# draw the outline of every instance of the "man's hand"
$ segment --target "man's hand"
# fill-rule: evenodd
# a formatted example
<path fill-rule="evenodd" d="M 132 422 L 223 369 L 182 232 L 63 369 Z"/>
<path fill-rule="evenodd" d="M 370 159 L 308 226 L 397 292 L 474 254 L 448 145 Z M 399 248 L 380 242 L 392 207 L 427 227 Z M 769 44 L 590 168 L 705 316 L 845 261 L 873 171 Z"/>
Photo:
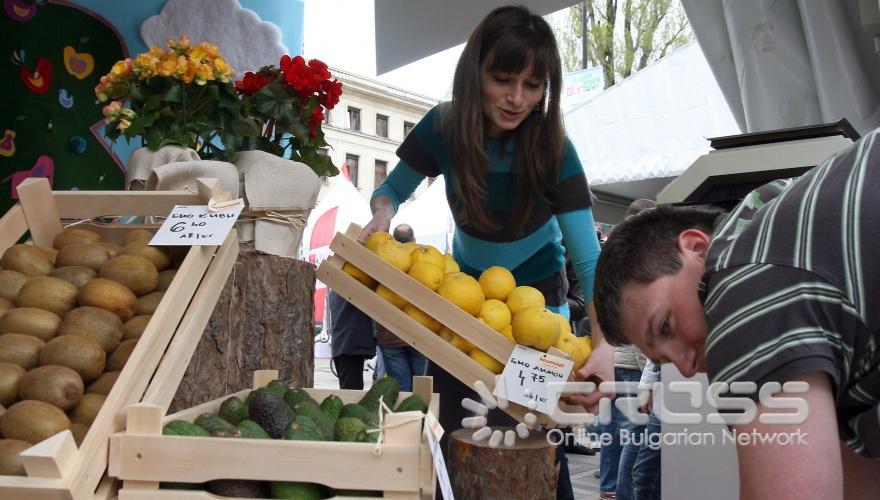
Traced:
<path fill-rule="evenodd" d="M 614 348 L 605 341 L 603 337 L 597 338 L 593 336 L 593 350 L 586 363 L 581 369 L 575 372 L 575 378 L 580 381 L 591 381 L 599 383 L 604 382 L 614 382 L 613 360 Z M 599 392 L 598 389 L 590 395 L 573 395 L 567 396 L 568 400 L 575 404 L 581 404 L 588 412 L 597 413 L 599 401 L 604 397 L 614 398 L 614 394 L 606 394 Z"/>
<path fill-rule="evenodd" d="M 653 393 L 651 389 L 639 389 L 639 395 L 640 409 L 646 414 L 650 414 L 653 407 Z"/>

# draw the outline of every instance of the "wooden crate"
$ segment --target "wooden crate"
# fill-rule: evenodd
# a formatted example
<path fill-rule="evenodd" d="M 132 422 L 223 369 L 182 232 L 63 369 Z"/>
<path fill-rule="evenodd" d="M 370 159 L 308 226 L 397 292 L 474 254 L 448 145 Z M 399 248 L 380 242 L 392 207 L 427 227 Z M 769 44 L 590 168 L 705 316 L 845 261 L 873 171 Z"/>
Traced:
<path fill-rule="evenodd" d="M 386 498 L 411 499 L 433 499 L 435 476 L 430 451 L 422 436 L 422 414 L 418 412 L 388 414 L 385 420 L 387 428 L 380 454 L 373 443 L 352 443 L 167 436 L 161 436 L 162 425 L 173 420 L 192 421 L 204 412 L 216 413 L 227 396 L 168 416 L 160 406 L 142 403 L 129 407 L 127 428 L 110 439 L 110 475 L 124 480 L 124 486 L 119 491 L 119 500 L 173 499 L 177 500 L 218 498 L 203 491 L 159 490 L 159 482 L 204 482 L 217 479 L 314 482 L 337 489 L 349 489 L 383 491 Z M 399 401 L 414 393 L 427 402 L 435 417 L 440 409 L 438 395 L 432 393 L 432 379 L 428 377 L 413 377 L 413 393 L 400 393 Z M 305 389 L 317 402 L 333 393 L 345 403 L 359 402 L 365 391 L 318 389 Z M 261 370 L 254 373 L 254 388 L 263 387 L 278 376 L 275 370 Z M 244 390 L 234 394 L 244 400 L 250 391 Z"/>
<path fill-rule="evenodd" d="M 161 403 L 165 394 L 170 391 L 169 402 L 186 367 L 189 357 L 205 326 L 238 254 L 237 234 L 233 230 L 220 247 L 191 247 L 166 292 L 80 447 L 76 446 L 70 431 L 64 431 L 22 452 L 21 457 L 28 477 L 0 476 L 0 498 L 23 500 L 112 498 L 119 484 L 106 475 L 110 435 L 124 429 L 126 407 L 143 399 L 145 393 Z M 28 179 L 19 186 L 20 203 L 12 207 L 0 220 L 0 253 L 20 240 L 29 230 L 31 240 L 36 244 L 51 246 L 54 236 L 62 230 L 64 219 L 88 219 L 106 215 L 166 216 L 176 204 L 205 204 L 217 185 L 215 179 L 198 179 L 199 193 L 184 192 L 110 192 L 106 191 L 52 192 L 46 179 Z M 144 227 L 156 229 L 156 225 L 84 223 L 80 226 L 99 231 L 107 241 L 120 241 L 128 231 Z M 174 359 L 181 365 L 174 367 L 165 362 L 158 371 L 163 355 L 165 360 Z"/>
<path fill-rule="evenodd" d="M 362 228 L 353 223 L 345 233 L 337 233 L 329 247 L 335 254 L 323 261 L 318 270 L 318 279 L 426 356 L 468 387 L 472 387 L 480 380 L 493 392 L 496 385 L 496 375 L 410 317 L 342 270 L 344 263 L 349 262 L 365 273 L 503 364 L 507 362 L 515 344 L 477 319 L 369 251 L 356 240 Z M 539 423 L 552 428 L 565 421 L 564 413 L 577 414 L 582 421 L 592 421 L 593 415 L 585 413 L 582 407 L 560 403 L 554 415 L 536 414 Z M 532 410 L 510 402 L 503 410 L 519 422 Z"/>

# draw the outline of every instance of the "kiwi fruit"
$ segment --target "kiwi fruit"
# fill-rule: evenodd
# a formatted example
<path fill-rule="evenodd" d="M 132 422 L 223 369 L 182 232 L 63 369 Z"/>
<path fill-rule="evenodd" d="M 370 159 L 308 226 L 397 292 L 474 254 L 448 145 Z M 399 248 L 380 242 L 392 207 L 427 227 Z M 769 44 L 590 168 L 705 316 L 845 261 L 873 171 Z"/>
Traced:
<path fill-rule="evenodd" d="M 16 300 L 20 290 L 28 279 L 28 276 L 16 271 L 9 269 L 0 270 L 0 297 L 14 302 Z"/>
<path fill-rule="evenodd" d="M 82 266 L 64 266 L 54 269 L 49 275 L 49 276 L 65 280 L 80 288 L 85 285 L 88 281 L 97 276 L 96 271 L 88 267 Z"/>
<path fill-rule="evenodd" d="M 0 475 L 15 476 L 25 476 L 26 472 L 19 456 L 21 452 L 31 447 L 32 444 L 24 441 L 12 439 L 0 439 Z"/>
<path fill-rule="evenodd" d="M 125 364 L 128 360 L 138 341 L 137 339 L 132 339 L 121 342 L 114 352 L 108 357 L 106 368 L 109 371 L 121 371 Z"/>
<path fill-rule="evenodd" d="M 142 296 L 137 299 L 137 304 L 136 315 L 152 315 L 155 311 L 164 296 L 164 292 L 153 292 Z"/>
<path fill-rule="evenodd" d="M 26 276 L 43 276 L 51 272 L 54 266 L 44 253 L 32 245 L 17 244 L 8 248 L 0 259 L 0 265 L 4 269 L 16 271 Z"/>
<path fill-rule="evenodd" d="M 88 267 L 96 271 L 111 257 L 109 249 L 100 243 L 90 243 L 86 244 L 74 244 L 66 246 L 60 250 L 56 262 L 56 266 L 60 267 L 69 266 L 81 266 Z"/>
<path fill-rule="evenodd" d="M 142 315 L 139 315 L 132 318 L 123 325 L 123 333 L 122 340 L 139 339 L 142 335 L 152 316 L 151 314 L 146 314 Z"/>
<path fill-rule="evenodd" d="M 158 278 L 158 282 L 157 286 L 156 291 L 166 291 L 170 286 L 176 274 L 176 269 L 167 269 L 159 273 Z"/>
<path fill-rule="evenodd" d="M 43 309 L 31 307 L 19 307 L 7 311 L 0 319 L 0 334 L 11 333 L 16 333 L 30 335 L 45 341 L 54 338 L 59 329 L 62 321 L 60 316 L 50 311 Z"/>
<path fill-rule="evenodd" d="M 39 353 L 44 344 L 42 340 L 36 337 L 29 335 L 12 333 L 0 335 L 0 362 L 11 363 L 19 366 L 27 370 L 37 367 L 39 360 Z"/>
<path fill-rule="evenodd" d="M 25 369 L 18 365 L 6 362 L 0 362 L 0 405 L 9 406 L 18 399 L 18 386 L 20 378 L 26 373 Z"/>
<path fill-rule="evenodd" d="M 19 395 L 22 400 L 35 400 L 47 402 L 63 410 L 68 410 L 77 405 L 84 393 L 84 383 L 80 376 L 73 370 L 64 366 L 52 365 L 38 367 L 28 371 L 19 381 Z"/>
<path fill-rule="evenodd" d="M 8 300 L 4 298 L 0 297 L 0 317 L 1 317 L 9 310 L 13 309 L 15 306 L 13 303 Z"/>
<path fill-rule="evenodd" d="M 90 427 L 83 424 L 72 422 L 69 430 L 70 430 L 72 434 L 77 447 L 80 447 Z"/>
<path fill-rule="evenodd" d="M 110 311 L 98 307 L 84 306 L 75 309 L 66 314 L 58 329 L 59 336 L 65 336 L 70 335 L 83 337 L 93 341 L 100 345 L 106 353 L 112 352 L 120 342 L 122 335 L 122 321 L 117 315 Z M 114 282 L 110 282 L 115 285 L 120 286 Z"/>
<path fill-rule="evenodd" d="M 17 403 L 8 409 L 0 422 L 0 430 L 5 438 L 19 440 L 34 444 L 38 443 L 70 428 L 71 421 L 62 410 L 46 402 L 34 400 L 25 400 Z"/>
<path fill-rule="evenodd" d="M 140 228 L 127 232 L 123 240 L 123 246 L 126 246 L 132 243 L 138 242 L 142 242 L 147 243 L 153 239 L 154 233 L 146 229 Z"/>
<path fill-rule="evenodd" d="M 97 415 L 107 396 L 93 393 L 94 394 L 85 394 L 70 414 L 71 422 L 90 426 Z"/>
<path fill-rule="evenodd" d="M 98 394 L 109 395 L 110 392 L 120 373 L 119 371 L 107 371 L 96 380 L 89 385 L 86 389 L 86 394 Z"/>
<path fill-rule="evenodd" d="M 74 244 L 86 244 L 98 242 L 103 238 L 97 233 L 87 229 L 75 227 L 65 229 L 53 238 L 53 248 L 60 250 L 67 246 Z"/>
<path fill-rule="evenodd" d="M 35 245 L 36 250 L 37 249 L 54 265 L 58 254 L 58 250 L 51 247 L 43 246 L 39 245 Z"/>
<path fill-rule="evenodd" d="M 78 301 L 81 306 L 91 306 L 103 308 L 118 315 L 123 322 L 132 318 L 138 308 L 138 300 L 132 291 L 120 283 L 104 278 L 95 278 L 88 283 L 79 290 Z"/>
<path fill-rule="evenodd" d="M 169 267 L 171 263 L 170 252 L 166 249 L 162 247 L 149 246 L 145 241 L 136 241 L 125 245 L 122 249 L 121 254 L 126 255 L 138 255 L 146 258 L 151 261 L 159 272 L 163 271 Z"/>
<path fill-rule="evenodd" d="M 144 295 L 155 290 L 158 284 L 158 272 L 152 262 L 146 258 L 139 255 L 124 254 L 112 258 L 101 266 L 99 273 L 99 277 L 110 279 L 119 283 L 130 289 L 138 296 Z"/>
<path fill-rule="evenodd" d="M 62 279 L 46 276 L 40 276 L 29 279 L 19 292 L 17 303 L 18 307 L 33 307 L 50 311 L 58 315 L 62 316 L 76 306 L 78 290 L 76 286 L 69 282 Z"/>
<path fill-rule="evenodd" d="M 95 341 L 80 335 L 62 335 L 46 343 L 39 355 L 39 362 L 40 366 L 57 365 L 66 367 L 76 371 L 85 384 L 95 380 L 103 373 L 107 360 L 107 355 L 102 346 Z"/>

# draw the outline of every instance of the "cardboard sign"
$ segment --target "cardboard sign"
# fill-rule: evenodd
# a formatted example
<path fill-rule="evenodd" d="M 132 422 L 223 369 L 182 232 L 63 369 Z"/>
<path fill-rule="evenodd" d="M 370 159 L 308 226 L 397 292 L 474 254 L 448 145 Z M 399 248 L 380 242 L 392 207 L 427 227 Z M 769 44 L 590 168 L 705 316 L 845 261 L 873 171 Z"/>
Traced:
<path fill-rule="evenodd" d="M 542 413 L 553 414 L 558 404 L 560 393 L 556 392 L 555 397 L 548 396 L 547 386 L 552 382 L 566 383 L 573 367 L 572 361 L 519 345 L 516 345 L 502 373 L 502 383 L 497 384 L 494 394 Z"/>
<path fill-rule="evenodd" d="M 152 239 L 149 245 L 162 246 L 194 245 L 199 246 L 217 246 L 221 245 L 239 217 L 242 208 L 237 206 L 228 210 L 217 212 L 210 211 L 208 205 L 176 205 Z"/>

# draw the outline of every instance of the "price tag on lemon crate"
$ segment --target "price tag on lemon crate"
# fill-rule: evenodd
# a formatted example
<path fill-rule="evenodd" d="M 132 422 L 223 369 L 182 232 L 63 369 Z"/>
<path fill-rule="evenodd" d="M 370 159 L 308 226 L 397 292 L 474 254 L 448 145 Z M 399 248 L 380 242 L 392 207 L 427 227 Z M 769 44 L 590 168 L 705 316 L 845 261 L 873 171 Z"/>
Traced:
<path fill-rule="evenodd" d="M 516 345 L 502 373 L 502 383 L 496 385 L 494 395 L 498 396 L 545 414 L 552 414 L 558 404 L 560 394 L 557 390 L 554 397 L 548 396 L 547 386 L 553 382 L 563 383 L 567 382 L 573 366 L 573 361 L 519 345 Z"/>
<path fill-rule="evenodd" d="M 242 211 L 242 207 L 238 206 L 221 212 L 212 212 L 207 205 L 176 205 L 152 239 L 150 245 L 162 246 L 191 245 L 201 246 L 212 245 L 221 245 L 230 231 Z"/>

